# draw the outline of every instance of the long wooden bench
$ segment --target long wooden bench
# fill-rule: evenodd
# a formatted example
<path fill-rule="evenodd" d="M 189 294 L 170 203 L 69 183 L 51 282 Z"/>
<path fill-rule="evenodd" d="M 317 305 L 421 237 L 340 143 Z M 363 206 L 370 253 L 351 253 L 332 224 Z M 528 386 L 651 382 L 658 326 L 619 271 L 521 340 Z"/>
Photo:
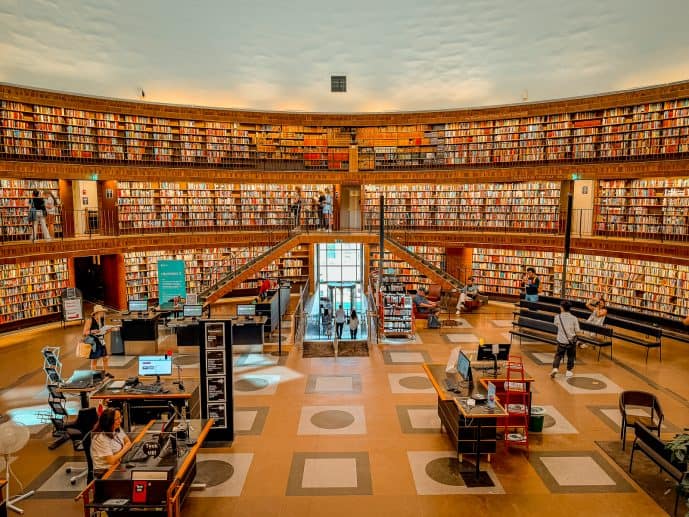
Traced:
<path fill-rule="evenodd" d="M 685 343 L 689 343 L 689 334 L 663 329 L 662 331 L 663 333 L 663 337 L 667 337 L 675 340 L 685 342 Z"/>
<path fill-rule="evenodd" d="M 614 330 L 613 337 L 624 341 L 646 347 L 646 361 L 647 363 L 650 348 L 659 348 L 659 360 L 662 361 L 662 338 L 663 332 L 660 327 L 654 327 L 647 325 L 639 324 L 631 321 L 618 318 L 606 318 L 606 323 L 618 328 L 631 331 L 641 335 L 640 336 L 632 335 Z"/>
<path fill-rule="evenodd" d="M 673 478 L 677 484 L 675 490 L 677 491 L 673 515 L 677 512 L 678 501 L 680 496 L 679 486 L 682 482 L 689 474 L 687 464 L 681 465 L 672 462 L 670 453 L 665 447 L 665 443 L 640 422 L 634 422 L 635 438 L 632 448 L 629 466 L 629 471 L 631 474 L 634 458 L 634 454 L 637 450 L 642 452 L 661 469 Z"/>
<path fill-rule="evenodd" d="M 558 345 L 556 338 L 557 332 L 557 328 L 554 323 L 520 316 L 517 321 L 513 323 L 514 328 L 509 331 L 511 343 L 514 336 L 520 337 L 520 346 L 522 337 L 531 339 L 554 345 Z"/>

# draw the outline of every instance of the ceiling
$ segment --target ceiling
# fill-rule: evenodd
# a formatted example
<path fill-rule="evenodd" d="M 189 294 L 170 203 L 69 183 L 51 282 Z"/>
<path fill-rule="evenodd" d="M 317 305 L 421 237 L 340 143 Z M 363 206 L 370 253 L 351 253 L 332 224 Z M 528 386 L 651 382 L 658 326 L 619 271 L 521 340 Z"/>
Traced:
<path fill-rule="evenodd" d="M 267 110 L 358 112 L 439 109 L 543 100 L 584 95 L 689 79 L 689 0 L 567 0 L 400 0 L 294 1 L 258 0 L 209 1 L 151 0 L 1 0 L 0 5 L 0 82 L 135 100 L 143 88 L 146 101 Z M 348 93 L 330 93 L 330 76 L 340 74 L 348 76 Z"/>

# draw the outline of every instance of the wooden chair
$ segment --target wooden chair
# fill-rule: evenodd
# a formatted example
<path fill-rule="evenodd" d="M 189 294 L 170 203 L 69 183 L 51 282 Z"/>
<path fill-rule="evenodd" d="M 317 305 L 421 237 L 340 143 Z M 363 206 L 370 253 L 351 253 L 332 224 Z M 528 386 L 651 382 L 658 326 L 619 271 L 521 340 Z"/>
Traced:
<path fill-rule="evenodd" d="M 431 284 L 428 289 L 427 297 L 429 301 L 437 302 L 441 299 L 442 289 L 440 285 L 436 284 Z"/>
<path fill-rule="evenodd" d="M 619 410 L 621 414 L 621 432 L 622 450 L 625 450 L 626 431 L 627 427 L 633 427 L 636 422 L 642 423 L 647 428 L 656 432 L 660 437 L 660 430 L 664 416 L 663 411 L 656 397 L 651 393 L 640 391 L 624 391 L 620 394 L 619 403 Z M 650 410 L 650 416 L 641 416 L 628 412 L 633 408 L 646 408 Z"/>

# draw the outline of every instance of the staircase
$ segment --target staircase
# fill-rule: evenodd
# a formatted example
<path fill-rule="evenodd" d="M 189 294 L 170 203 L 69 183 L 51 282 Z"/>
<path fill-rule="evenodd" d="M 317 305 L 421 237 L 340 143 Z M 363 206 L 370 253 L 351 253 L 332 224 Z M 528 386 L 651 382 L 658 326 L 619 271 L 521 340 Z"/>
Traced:
<path fill-rule="evenodd" d="M 207 304 L 214 303 L 247 279 L 252 277 L 258 272 L 289 251 L 300 244 L 298 237 L 291 237 L 276 244 L 262 254 L 255 257 L 219 280 L 216 284 L 211 286 L 198 295 Z"/>
<path fill-rule="evenodd" d="M 407 262 L 421 273 L 425 275 L 435 283 L 439 284 L 445 291 L 461 290 L 465 285 L 454 277 L 423 258 L 419 255 L 409 250 L 403 245 L 394 239 L 386 236 L 385 243 L 385 248 L 390 251 L 399 258 Z"/>

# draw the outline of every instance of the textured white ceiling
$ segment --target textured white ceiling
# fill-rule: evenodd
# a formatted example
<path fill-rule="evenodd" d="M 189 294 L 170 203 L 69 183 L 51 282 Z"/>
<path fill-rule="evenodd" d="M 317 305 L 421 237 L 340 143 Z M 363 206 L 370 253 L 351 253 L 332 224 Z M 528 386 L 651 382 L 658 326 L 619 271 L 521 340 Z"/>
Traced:
<path fill-rule="evenodd" d="M 243 108 L 343 112 L 435 109 L 520 102 L 525 89 L 530 100 L 554 99 L 689 79 L 689 0 L 498 0 L 286 1 L 264 0 L 205 1 L 157 0 L 0 0 L 0 81 L 111 97 L 136 98 L 140 86 L 151 101 Z M 348 93 L 330 93 L 330 74 L 348 75 Z"/>

